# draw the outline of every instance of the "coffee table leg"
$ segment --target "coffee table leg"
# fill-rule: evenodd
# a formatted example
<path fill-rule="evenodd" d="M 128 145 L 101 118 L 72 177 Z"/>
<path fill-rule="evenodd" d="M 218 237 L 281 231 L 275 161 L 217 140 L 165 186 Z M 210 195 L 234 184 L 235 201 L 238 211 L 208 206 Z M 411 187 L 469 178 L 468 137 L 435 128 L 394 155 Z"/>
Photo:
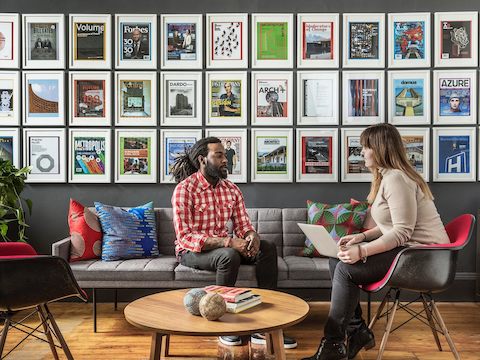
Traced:
<path fill-rule="evenodd" d="M 286 360 L 286 356 L 284 348 L 283 330 L 281 329 L 279 330 L 275 330 L 269 333 L 270 337 L 271 336 L 274 354 L 276 360 Z"/>
<path fill-rule="evenodd" d="M 152 336 L 152 340 L 150 352 L 150 360 L 159 360 L 161 359 L 162 341 L 163 334 L 159 333 L 153 333 Z"/>

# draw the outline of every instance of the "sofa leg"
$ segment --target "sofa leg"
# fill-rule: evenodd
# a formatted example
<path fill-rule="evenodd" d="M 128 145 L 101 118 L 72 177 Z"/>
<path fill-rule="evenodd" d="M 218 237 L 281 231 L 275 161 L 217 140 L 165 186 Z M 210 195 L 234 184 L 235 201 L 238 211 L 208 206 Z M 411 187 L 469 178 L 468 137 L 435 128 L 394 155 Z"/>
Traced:
<path fill-rule="evenodd" d="M 116 288 L 114 290 L 114 310 L 117 311 L 118 307 L 118 292 Z"/>
<path fill-rule="evenodd" d="M 97 331 L 97 313 L 96 304 L 97 306 L 96 299 L 96 290 L 94 287 L 92 290 L 93 309 L 93 325 L 94 333 L 98 332 Z"/>

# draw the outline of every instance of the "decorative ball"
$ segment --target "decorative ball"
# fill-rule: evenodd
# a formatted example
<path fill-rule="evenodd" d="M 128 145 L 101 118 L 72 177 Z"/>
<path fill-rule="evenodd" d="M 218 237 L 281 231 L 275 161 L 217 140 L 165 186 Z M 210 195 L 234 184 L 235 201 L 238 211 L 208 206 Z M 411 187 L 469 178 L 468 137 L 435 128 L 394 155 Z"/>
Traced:
<path fill-rule="evenodd" d="M 218 319 L 225 314 L 226 310 L 226 305 L 225 301 L 222 296 L 216 293 L 209 293 L 201 298 L 199 306 L 200 314 L 208 320 L 212 321 Z"/>
<path fill-rule="evenodd" d="M 183 299 L 184 305 L 188 312 L 190 312 L 192 315 L 201 316 L 199 306 L 200 300 L 208 293 L 202 288 L 193 288 L 186 293 Z"/>

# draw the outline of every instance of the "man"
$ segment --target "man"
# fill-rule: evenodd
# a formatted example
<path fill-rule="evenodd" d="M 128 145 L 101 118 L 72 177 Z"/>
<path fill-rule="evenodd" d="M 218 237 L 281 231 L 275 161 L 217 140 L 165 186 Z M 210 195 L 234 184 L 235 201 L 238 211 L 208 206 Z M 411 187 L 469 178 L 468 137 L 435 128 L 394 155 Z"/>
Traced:
<path fill-rule="evenodd" d="M 220 116 L 240 116 L 240 108 L 235 106 L 236 98 L 232 91 L 232 86 L 231 82 L 225 82 L 224 85 L 225 93 L 220 96 L 221 101 L 221 105 L 219 105 L 219 110 Z"/>
<path fill-rule="evenodd" d="M 233 173 L 233 169 L 236 165 L 236 159 L 237 161 L 235 149 L 231 148 L 231 142 L 232 141 L 228 140 L 226 142 L 226 147 L 225 151 L 227 159 L 227 169 L 229 174 L 231 174 Z"/>
<path fill-rule="evenodd" d="M 460 105 L 460 97 L 458 94 L 454 93 L 453 93 L 450 95 L 449 102 L 450 109 L 449 107 L 449 112 L 455 112 L 453 113 L 460 112 L 461 112 Z"/>
<path fill-rule="evenodd" d="M 234 286 L 241 263 L 254 264 L 256 268 L 256 276 L 259 288 L 275 289 L 277 285 L 277 255 L 275 245 L 259 238 L 252 225 L 246 211 L 242 193 L 238 187 L 227 179 L 227 160 L 225 150 L 219 138 L 209 137 L 198 141 L 184 154 L 177 158 L 172 171 L 177 184 L 172 196 L 172 203 L 176 236 L 175 249 L 178 261 L 183 265 L 197 269 L 216 271 L 216 285 Z M 220 341 L 227 345 L 241 345 L 241 338 L 236 336 L 221 336 Z M 266 344 L 265 337 L 260 334 L 253 334 L 251 341 L 257 344 Z M 284 336 L 284 347 L 293 349 L 297 344 L 295 340 Z M 230 219 L 233 223 L 233 237 L 229 236 L 226 225 Z"/>
<path fill-rule="evenodd" d="M 132 59 L 144 59 L 145 54 L 146 55 L 150 55 L 148 53 L 148 46 L 144 46 L 147 45 L 143 43 L 142 39 L 142 35 L 140 29 L 136 28 L 135 28 L 132 33 L 133 46 Z"/>

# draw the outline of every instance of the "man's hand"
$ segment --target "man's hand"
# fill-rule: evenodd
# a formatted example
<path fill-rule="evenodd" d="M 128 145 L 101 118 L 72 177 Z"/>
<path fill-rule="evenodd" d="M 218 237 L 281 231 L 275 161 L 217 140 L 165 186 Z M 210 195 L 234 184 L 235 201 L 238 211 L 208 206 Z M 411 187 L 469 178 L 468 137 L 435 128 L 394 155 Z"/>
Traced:
<path fill-rule="evenodd" d="M 247 257 L 252 258 L 256 256 L 259 250 L 260 246 L 260 239 L 257 233 L 255 232 L 249 232 L 248 234 L 247 232 L 245 239 L 247 242 Z"/>
<path fill-rule="evenodd" d="M 248 243 L 247 240 L 240 238 L 233 237 L 230 243 L 230 247 L 236 250 L 244 257 L 248 257 L 247 248 Z"/>

